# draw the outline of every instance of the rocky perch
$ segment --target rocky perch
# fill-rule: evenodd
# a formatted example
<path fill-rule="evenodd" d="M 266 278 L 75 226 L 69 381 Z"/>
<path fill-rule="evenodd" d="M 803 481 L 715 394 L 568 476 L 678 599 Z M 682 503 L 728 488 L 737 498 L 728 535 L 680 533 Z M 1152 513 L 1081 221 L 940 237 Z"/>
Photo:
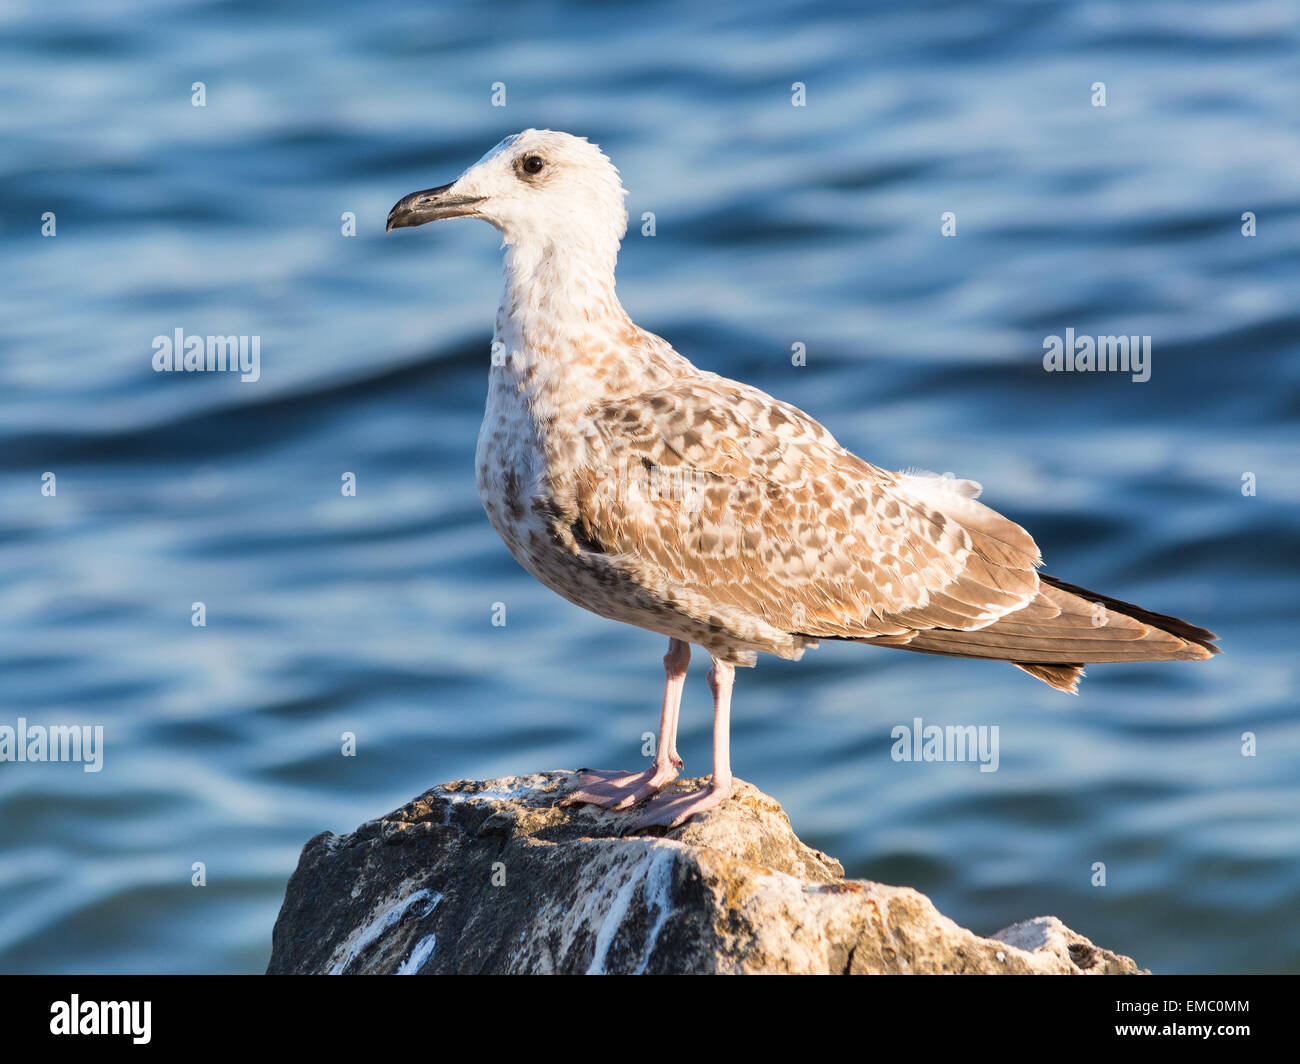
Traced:
<path fill-rule="evenodd" d="M 577 784 L 574 772 L 552 772 L 480 782 L 464 781 L 437 786 L 406 806 L 343 837 L 323 832 L 305 846 L 275 926 L 268 974 L 603 973 L 887 973 L 1138 974 L 1134 960 L 1096 946 L 1052 917 L 1036 917 L 984 938 L 955 924 L 915 889 L 845 879 L 840 863 L 800 842 L 778 802 L 739 780 L 736 796 L 721 807 L 665 834 L 623 835 L 637 814 L 556 805 Z"/>

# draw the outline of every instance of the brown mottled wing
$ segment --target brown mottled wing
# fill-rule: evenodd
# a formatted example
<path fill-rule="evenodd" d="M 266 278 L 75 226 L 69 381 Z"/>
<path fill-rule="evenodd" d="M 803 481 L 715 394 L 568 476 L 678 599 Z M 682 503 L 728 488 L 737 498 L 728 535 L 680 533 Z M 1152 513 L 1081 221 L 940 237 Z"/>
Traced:
<path fill-rule="evenodd" d="M 876 468 L 840 448 L 828 432 L 805 414 L 748 386 L 714 376 L 683 381 L 659 391 L 595 404 L 588 412 L 584 458 L 571 486 L 575 534 L 587 549 L 603 552 L 615 568 L 648 586 L 672 589 L 706 619 L 748 617 L 780 631 L 816 638 L 850 638 L 902 644 L 919 628 L 975 629 L 1027 604 L 1037 594 L 1037 549 L 1026 531 L 936 478 L 906 477 Z"/>

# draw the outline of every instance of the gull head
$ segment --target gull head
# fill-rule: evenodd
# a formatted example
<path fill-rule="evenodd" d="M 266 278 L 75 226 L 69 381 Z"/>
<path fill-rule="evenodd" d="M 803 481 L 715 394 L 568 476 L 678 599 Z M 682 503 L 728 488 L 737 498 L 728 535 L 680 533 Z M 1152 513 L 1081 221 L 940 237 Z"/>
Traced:
<path fill-rule="evenodd" d="M 557 131 L 529 129 L 507 137 L 449 184 L 412 193 L 397 202 L 388 215 L 387 230 L 457 217 L 481 217 L 502 232 L 504 244 L 545 252 L 555 248 L 575 253 L 585 246 L 606 251 L 612 245 L 615 254 L 628 225 L 623 190 L 617 169 L 598 147 L 585 139 Z"/>

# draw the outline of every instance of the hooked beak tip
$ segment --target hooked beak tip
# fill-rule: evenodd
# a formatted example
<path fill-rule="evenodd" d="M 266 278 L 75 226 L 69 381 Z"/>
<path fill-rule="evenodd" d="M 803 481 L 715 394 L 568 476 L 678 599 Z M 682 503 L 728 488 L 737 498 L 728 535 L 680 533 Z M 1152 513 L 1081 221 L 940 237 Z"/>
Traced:
<path fill-rule="evenodd" d="M 432 221 L 465 216 L 475 213 L 474 209 L 485 197 L 450 194 L 451 184 L 415 192 L 398 201 L 388 214 L 385 233 L 397 228 L 417 226 Z"/>

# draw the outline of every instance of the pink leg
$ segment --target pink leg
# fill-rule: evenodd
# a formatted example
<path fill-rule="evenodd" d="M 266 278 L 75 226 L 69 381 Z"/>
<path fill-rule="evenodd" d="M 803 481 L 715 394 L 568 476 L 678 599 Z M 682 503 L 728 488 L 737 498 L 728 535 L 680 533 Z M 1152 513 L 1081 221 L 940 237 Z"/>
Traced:
<path fill-rule="evenodd" d="M 562 799 L 561 805 L 588 803 L 615 810 L 628 808 L 652 796 L 675 778 L 682 762 L 675 747 L 682 691 L 690 657 L 689 644 L 673 638 L 664 659 L 666 678 L 656 757 L 652 767 L 638 774 L 617 770 L 597 770 L 584 772 L 580 779 L 580 787 Z"/>
<path fill-rule="evenodd" d="M 729 757 L 729 721 L 731 694 L 734 681 L 734 665 L 714 659 L 708 678 L 714 701 L 713 752 L 713 777 L 709 786 L 699 791 L 677 795 L 662 795 L 652 801 L 633 829 L 655 825 L 677 827 L 694 815 L 716 807 L 732 795 L 733 788 Z"/>

